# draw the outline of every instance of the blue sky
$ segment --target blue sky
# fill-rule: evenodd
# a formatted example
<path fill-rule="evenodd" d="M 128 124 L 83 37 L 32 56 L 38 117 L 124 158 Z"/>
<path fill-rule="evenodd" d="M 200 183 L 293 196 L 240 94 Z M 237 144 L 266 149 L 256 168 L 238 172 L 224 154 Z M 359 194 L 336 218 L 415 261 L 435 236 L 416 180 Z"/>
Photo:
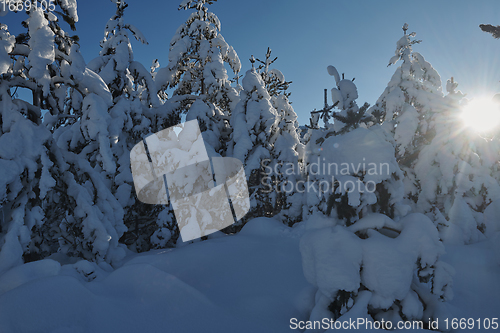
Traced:
<path fill-rule="evenodd" d="M 397 66 L 387 67 L 388 60 L 394 55 L 396 42 L 402 35 L 401 27 L 406 21 L 422 42 L 413 49 L 421 53 L 436 69 L 444 81 L 453 76 L 468 98 L 486 94 L 490 96 L 500 91 L 500 41 L 481 31 L 477 25 L 484 23 L 500 25 L 500 3 L 496 0 L 467 1 L 463 0 L 375 1 L 311 0 L 307 1 L 277 0 L 273 1 L 255 0 L 250 1 L 230 0 L 220 0 L 209 7 L 220 19 L 222 27 L 221 33 L 229 44 L 233 46 L 241 59 L 243 73 L 250 68 L 249 58 L 252 54 L 262 59 L 269 46 L 273 55 L 278 57 L 275 67 L 283 72 L 287 80 L 292 80 L 290 99 L 301 124 L 308 123 L 309 113 L 313 108 L 323 108 L 323 89 L 334 88 L 334 80 L 326 71 L 327 65 L 333 65 L 348 78 L 355 78 L 359 94 L 358 104 L 362 105 L 366 101 L 373 105 L 386 86 Z M 162 67 L 167 64 L 169 43 L 179 25 L 185 21 L 190 13 L 176 10 L 181 0 L 151 1 L 130 0 L 125 19 L 142 31 L 149 41 L 149 46 L 133 42 L 135 58 L 147 67 L 157 57 Z M 98 54 L 105 24 L 114 13 L 114 4 L 106 0 L 78 1 L 80 19 L 76 32 L 80 37 L 82 51 L 87 63 Z M 0 22 L 8 24 L 13 32 L 19 31 L 20 16 L 9 12 Z"/>

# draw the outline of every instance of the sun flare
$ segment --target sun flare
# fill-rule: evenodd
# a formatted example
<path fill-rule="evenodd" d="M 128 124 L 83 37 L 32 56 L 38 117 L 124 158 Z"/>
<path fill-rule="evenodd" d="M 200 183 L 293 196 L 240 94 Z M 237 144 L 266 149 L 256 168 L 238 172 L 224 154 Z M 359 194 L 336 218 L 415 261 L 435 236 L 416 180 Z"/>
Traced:
<path fill-rule="evenodd" d="M 479 132 L 486 132 L 491 130 L 500 124 L 500 104 L 494 101 L 489 98 L 478 98 L 472 100 L 466 105 L 463 107 L 463 111 L 461 116 L 463 121 L 464 121 L 465 125 Z"/>

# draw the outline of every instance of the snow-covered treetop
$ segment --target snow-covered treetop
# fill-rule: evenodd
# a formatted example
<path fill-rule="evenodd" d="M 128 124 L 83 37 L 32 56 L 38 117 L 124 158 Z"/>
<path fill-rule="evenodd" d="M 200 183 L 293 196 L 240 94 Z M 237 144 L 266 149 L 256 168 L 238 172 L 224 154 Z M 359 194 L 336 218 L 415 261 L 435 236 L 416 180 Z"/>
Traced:
<path fill-rule="evenodd" d="M 412 50 L 412 45 L 422 42 L 419 40 L 411 39 L 416 36 L 416 33 L 406 34 L 407 24 L 404 27 L 404 36 L 398 40 L 395 54 L 389 62 L 389 66 L 396 63 L 400 58 L 403 62 L 391 79 L 388 86 L 393 87 L 399 84 L 403 81 L 408 80 L 412 81 L 421 88 L 416 88 L 436 93 L 441 93 L 441 79 L 439 75 L 429 62 L 428 63 L 421 54 Z M 412 89 L 404 88 L 405 92 L 413 96 L 416 93 Z"/>
<path fill-rule="evenodd" d="M 241 63 L 234 49 L 228 44 L 220 33 L 220 22 L 216 15 L 208 11 L 204 4 L 210 4 L 214 1 L 184 1 L 178 9 L 196 9 L 185 22 L 179 27 L 170 42 L 169 57 L 169 62 L 166 68 L 161 68 L 155 76 L 155 81 L 158 89 L 175 88 L 174 95 L 207 95 L 210 100 L 214 102 L 221 99 L 217 97 L 220 91 L 230 90 L 230 81 L 223 63 L 227 63 L 237 76 L 241 68 Z"/>
<path fill-rule="evenodd" d="M 446 91 L 447 91 L 449 95 L 458 96 L 456 97 L 461 98 L 465 97 L 465 93 L 464 95 L 460 90 L 458 91 L 456 91 L 458 84 L 455 80 L 454 82 L 454 77 L 451 77 L 451 79 L 447 80 L 446 87 Z"/>
<path fill-rule="evenodd" d="M 211 4 L 217 0 L 184 0 L 179 6 L 179 10 L 197 9 L 197 12 L 192 13 L 185 25 L 191 25 L 195 20 L 206 21 L 212 23 L 219 32 L 221 29 L 220 21 L 216 15 L 208 11 L 208 8 L 203 5 L 207 4 Z"/>
<path fill-rule="evenodd" d="M 397 42 L 395 54 L 389 61 L 389 66 L 401 60 L 403 61 L 400 67 L 396 70 L 389 83 L 386 89 L 379 99 L 374 107 L 372 114 L 378 113 L 381 106 L 384 109 L 386 121 L 390 121 L 403 112 L 402 106 L 406 101 L 417 108 L 424 113 L 436 107 L 434 100 L 442 96 L 441 79 L 439 75 L 429 62 L 427 62 L 421 54 L 412 50 L 413 45 L 421 42 L 421 40 L 415 40 L 416 33 L 414 32 L 407 34 L 408 25 L 406 23 L 403 27 L 404 35 Z"/>
<path fill-rule="evenodd" d="M 454 79 L 452 76 L 451 78 L 447 80 L 446 86 L 446 90 L 448 94 L 446 95 L 446 99 L 454 101 L 451 104 L 460 103 L 461 100 L 465 98 L 466 94 L 462 93 L 462 91 L 458 90 L 456 90 L 458 86 L 458 84 Z"/>
<path fill-rule="evenodd" d="M 123 1 L 110 0 L 117 6 L 115 15 L 110 18 L 106 25 L 104 33 L 104 37 L 100 44 L 102 48 L 98 57 L 89 62 L 88 67 L 99 75 L 108 86 L 114 98 L 121 96 L 124 92 L 130 96 L 137 94 L 141 95 L 141 100 L 146 104 L 159 105 L 159 101 L 151 74 L 144 66 L 134 60 L 133 52 L 131 43 L 127 33 L 131 32 L 138 41 L 147 44 L 145 36 L 134 26 L 124 22 L 124 10 L 129 6 Z"/>
<path fill-rule="evenodd" d="M 336 106 L 341 112 L 335 112 L 331 115 L 335 120 L 333 127 L 334 131 L 329 133 L 335 133 L 335 135 L 342 134 L 359 127 L 362 122 L 366 124 L 371 121 L 371 116 L 366 112 L 370 104 L 366 103 L 360 108 L 359 108 L 356 102 L 357 98 L 359 97 L 356 85 L 354 83 L 354 78 L 351 80 L 345 79 L 343 73 L 341 78 L 336 68 L 330 65 L 327 68 L 328 73 L 335 78 L 336 88 L 332 88 L 331 92 L 332 102 L 334 104 L 330 107 L 325 106 L 323 118 L 327 127 L 329 127 L 328 122 L 329 116 L 328 111 Z"/>
<path fill-rule="evenodd" d="M 271 60 L 271 49 L 268 47 L 266 55 L 265 60 L 256 59 L 252 54 L 250 61 L 252 65 L 252 68 L 255 68 L 255 63 L 256 61 L 261 64 L 255 69 L 261 76 L 270 95 L 273 96 L 283 95 L 289 97 L 291 93 L 286 92 L 292 82 L 293 81 L 286 81 L 285 77 L 281 71 L 274 68 L 270 70 L 270 66 L 279 58 L 277 57 Z"/>
<path fill-rule="evenodd" d="M 339 74 L 335 67 L 330 65 L 327 68 L 328 73 L 335 78 L 336 83 L 337 87 L 331 90 L 332 95 L 332 99 L 333 105 L 342 110 L 348 108 L 358 97 L 357 87 L 352 80 L 344 79 L 344 77 L 340 78 Z"/>
<path fill-rule="evenodd" d="M 407 35 L 408 25 L 406 22 L 403 26 L 404 36 L 398 40 L 396 49 L 395 54 L 389 61 L 388 66 L 395 64 L 400 59 L 405 62 L 410 61 L 409 57 L 412 52 L 412 45 L 417 44 L 421 42 L 421 40 L 417 40 L 413 39 L 416 35 L 415 31 Z"/>
<path fill-rule="evenodd" d="M 179 5 L 179 9 L 185 9 L 183 10 L 192 9 L 196 8 L 194 9 L 201 10 L 203 6 L 204 7 L 205 4 L 212 4 L 218 0 L 183 0 L 181 4 Z"/>
<path fill-rule="evenodd" d="M 103 47 L 101 54 L 105 53 L 109 50 L 107 48 L 109 47 L 106 42 L 111 39 L 112 35 L 123 35 L 126 37 L 124 30 L 129 30 L 133 34 L 136 39 L 144 44 L 148 44 L 148 43 L 144 35 L 134 26 L 130 24 L 125 24 L 123 18 L 124 10 L 129 6 L 123 1 L 110 0 L 117 4 L 117 9 L 116 14 L 112 17 L 110 19 L 106 25 L 105 30 L 105 34 L 104 38 L 101 42 L 101 46 Z"/>
<path fill-rule="evenodd" d="M 394 134 L 397 147 L 397 153 L 399 164 L 408 166 L 412 163 L 423 145 L 427 143 L 432 134 L 431 132 L 427 133 L 434 113 L 438 112 L 443 107 L 443 97 L 440 76 L 430 63 L 426 61 L 421 54 L 412 50 L 413 45 L 422 42 L 414 39 L 416 33 L 407 34 L 408 27 L 406 23 L 403 27 L 404 35 L 397 42 L 395 54 L 389 61 L 389 66 L 402 59 L 402 64 L 397 68 L 386 88 L 374 106 L 368 112 L 381 122 L 386 130 Z"/>

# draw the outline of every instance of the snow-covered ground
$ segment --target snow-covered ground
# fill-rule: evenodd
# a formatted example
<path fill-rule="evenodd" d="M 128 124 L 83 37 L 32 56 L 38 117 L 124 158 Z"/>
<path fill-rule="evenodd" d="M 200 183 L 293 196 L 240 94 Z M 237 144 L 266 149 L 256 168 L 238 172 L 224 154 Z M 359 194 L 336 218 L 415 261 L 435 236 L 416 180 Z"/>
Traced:
<path fill-rule="evenodd" d="M 129 255 L 122 267 L 113 271 L 104 265 L 98 266 L 87 261 L 69 262 L 67 258 L 53 256 L 52 258 L 19 266 L 0 276 L 0 332 L 96 333 L 101 332 L 219 332 L 265 332 L 276 333 L 293 331 L 290 327 L 290 319 L 307 320 L 314 303 L 315 290 L 304 278 L 299 242 L 304 232 L 303 224 L 289 228 L 272 219 L 260 218 L 249 222 L 239 234 L 228 236 L 220 234 L 211 239 L 168 250 L 159 250 L 137 255 Z M 487 318 L 500 317 L 500 264 L 497 244 L 491 239 L 474 245 L 447 247 L 447 254 L 442 258 L 456 269 L 453 287 L 455 298 L 445 306 L 450 316 L 458 318 Z"/>

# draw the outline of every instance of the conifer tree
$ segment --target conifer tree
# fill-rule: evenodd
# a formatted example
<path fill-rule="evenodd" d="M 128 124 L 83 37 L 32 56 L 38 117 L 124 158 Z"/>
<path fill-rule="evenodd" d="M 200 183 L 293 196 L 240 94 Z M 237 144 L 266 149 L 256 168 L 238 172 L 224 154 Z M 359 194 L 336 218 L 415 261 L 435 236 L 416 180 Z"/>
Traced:
<path fill-rule="evenodd" d="M 384 214 L 392 218 L 406 214 L 406 207 L 401 203 L 403 191 L 401 171 L 394 158 L 393 138 L 384 131 L 380 125 L 373 125 L 373 118 L 366 114 L 367 106 L 358 107 L 356 101 L 358 95 L 356 86 L 352 80 L 341 79 L 337 71 L 333 66 L 328 66 L 328 73 L 335 77 L 336 88 L 332 89 L 332 106 L 325 105 L 324 109 L 320 111 L 324 122 L 324 128 L 311 128 L 306 149 L 305 165 L 307 181 L 311 184 L 315 184 L 315 193 L 307 195 L 307 206 L 310 214 L 317 212 L 339 219 L 348 225 L 354 223 L 368 213 L 375 212 Z M 373 155 L 371 151 L 366 151 L 365 146 L 376 146 L 380 151 L 380 156 Z M 385 170 L 374 170 L 373 165 L 384 166 Z M 329 123 L 330 117 L 334 117 L 334 124 Z M 386 159 L 378 159 L 382 155 Z M 333 108 L 333 115 L 329 114 Z M 341 111 L 335 111 L 336 107 Z"/>
<path fill-rule="evenodd" d="M 52 164 L 49 157 L 50 131 L 42 125 L 42 116 L 40 108 L 17 98 L 15 92 L 18 87 L 31 88 L 33 92 L 38 90 L 36 79 L 27 80 L 25 75 L 30 74 L 24 64 L 25 57 L 30 55 L 28 45 L 19 45 L 14 36 L 10 34 L 7 26 L 2 24 L 0 28 L 0 60 L 0 175 L 0 211 L 1 215 L 0 232 L 0 274 L 14 265 L 21 263 L 25 260 L 36 259 L 40 249 L 40 241 L 32 242 L 34 235 L 34 230 L 44 223 L 43 201 L 48 191 L 55 184 L 50 171 Z M 20 48 L 25 49 L 21 53 Z"/>
<path fill-rule="evenodd" d="M 251 207 L 241 224 L 254 217 L 272 216 L 274 212 L 274 204 L 276 200 L 276 193 L 272 187 L 273 183 L 271 177 L 266 177 L 265 167 L 274 167 L 271 140 L 277 131 L 278 117 L 276 109 L 272 106 L 270 97 L 260 75 L 253 68 L 246 73 L 242 81 L 241 99 L 232 113 L 230 124 L 233 129 L 233 134 L 229 146 L 234 156 L 244 163 L 248 183 Z"/>
<path fill-rule="evenodd" d="M 452 78 L 447 83 L 446 88 L 448 93 L 444 100 L 444 107 L 441 112 L 435 113 L 431 121 L 431 128 L 436 134 L 432 141 L 422 149 L 415 166 L 415 173 L 421 189 L 418 198 L 416 209 L 421 212 L 425 213 L 435 221 L 441 233 L 441 237 L 444 241 L 456 243 L 468 243 L 475 242 L 484 238 L 482 232 L 485 232 L 483 213 L 488 204 L 499 199 L 500 187 L 494 178 L 496 173 L 497 163 L 493 162 L 498 155 L 496 140 L 486 140 L 477 133 L 467 130 L 461 118 L 461 100 L 465 105 L 464 96 L 460 91 L 455 91 L 458 85 Z M 495 229 L 495 225 L 489 227 Z"/>
<path fill-rule="evenodd" d="M 45 221 L 44 217 L 43 202 L 54 183 L 50 147 L 50 132 L 42 123 L 42 97 L 50 95 L 51 87 L 49 67 L 55 59 L 54 42 L 58 24 L 48 20 L 49 16 L 41 10 L 34 10 L 29 13 L 29 19 L 23 23 L 27 31 L 16 36 L 11 35 L 6 25 L 0 24 L 1 55 L 0 66 L 1 79 L 0 90 L 0 139 L 2 150 L 0 154 L 0 172 L 2 180 L 0 187 L 0 204 L 2 216 L 0 243 L 1 272 L 13 265 L 39 258 L 44 249 L 43 239 L 40 230 Z M 16 97 L 17 88 L 31 89 L 34 103 L 29 103 Z M 53 21 L 57 18 L 50 16 Z"/>
<path fill-rule="evenodd" d="M 138 251 L 144 251 L 157 246 L 174 245 L 178 231 L 171 207 L 153 206 L 144 204 L 137 199 L 133 187 L 133 181 L 130 166 L 130 152 L 133 146 L 150 134 L 160 130 L 177 124 L 179 120 L 173 115 L 174 111 L 168 103 L 162 105 L 158 97 L 155 83 L 150 71 L 146 70 L 143 65 L 134 60 L 132 46 L 127 33 L 131 33 L 140 42 L 147 44 L 146 39 L 138 29 L 124 20 L 124 12 L 128 5 L 123 1 L 118 1 L 115 14 L 106 25 L 99 56 L 90 62 L 87 66 L 102 77 L 113 97 L 113 105 L 109 111 L 111 118 L 109 129 L 109 134 L 113 141 L 111 149 L 113 161 L 117 164 L 113 172 L 106 174 L 111 182 L 111 190 L 124 209 L 125 224 L 128 230 L 123 236 L 121 240 L 132 249 Z M 159 213 L 164 210 L 159 221 Z"/>
<path fill-rule="evenodd" d="M 412 170 L 419 153 L 423 146 L 429 143 L 434 135 L 433 131 L 429 130 L 429 122 L 434 112 L 438 111 L 442 106 L 442 93 L 440 76 L 421 54 L 413 51 L 412 46 L 421 42 L 420 40 L 415 40 L 416 33 L 407 34 L 408 26 L 406 22 L 403 27 L 404 35 L 397 43 L 395 54 L 389 61 L 389 66 L 394 64 L 401 60 L 402 64 L 396 70 L 386 88 L 374 106 L 369 109 L 368 113 L 379 119 L 385 129 L 394 136 L 396 147 L 396 154 L 398 162 L 405 174 L 405 192 L 408 197 L 415 200 L 418 195 L 418 184 Z"/>
<path fill-rule="evenodd" d="M 290 225 L 302 220 L 302 208 L 304 201 L 304 189 L 300 182 L 303 180 L 303 162 L 305 147 L 300 141 L 300 130 L 298 127 L 297 116 L 284 93 L 279 95 L 271 97 L 271 102 L 277 113 L 277 129 L 271 140 L 272 147 L 273 171 L 270 175 L 275 185 L 274 189 L 277 195 L 274 210 L 283 222 Z"/>
<path fill-rule="evenodd" d="M 271 148 L 270 158 L 265 167 L 265 175 L 272 189 L 267 189 L 274 193 L 275 200 L 272 204 L 270 215 L 275 216 L 288 225 L 294 224 L 302 219 L 303 189 L 300 182 L 303 176 L 302 163 L 304 151 L 304 147 L 300 140 L 300 131 L 297 120 L 297 116 L 288 98 L 290 94 L 287 90 L 292 82 L 286 80 L 282 72 L 275 68 L 271 68 L 278 58 L 271 59 L 271 49 L 268 48 L 264 60 L 255 59 L 252 55 L 250 60 L 252 67 L 261 77 L 270 98 L 271 105 L 275 108 L 277 116 L 276 129 L 270 140 Z M 261 64 L 255 69 L 256 62 Z"/>
<path fill-rule="evenodd" d="M 3 127 L 2 140 L 8 141 L 16 136 L 26 145 L 19 155 L 5 154 L 2 158 L 7 161 L 27 154 L 16 169 L 10 169 L 11 177 L 5 185 L 3 210 L 8 212 L 1 228 L 7 234 L 1 251 L 5 253 L 17 253 L 10 258 L 19 262 L 21 253 L 25 260 L 34 260 L 55 252 L 60 249 L 64 252 L 98 261 L 105 260 L 113 264 L 123 256 L 118 249 L 118 239 L 122 229 L 123 212 L 105 186 L 105 181 L 93 167 L 113 167 L 106 158 L 109 146 L 102 124 L 94 127 L 95 123 L 103 120 L 102 106 L 111 102 L 109 93 L 98 76 L 94 72 L 87 70 L 76 43 L 77 36 L 70 37 L 58 24 L 58 17 L 51 12 L 33 8 L 27 11 L 29 18 L 24 24 L 28 31 L 13 39 L 7 33 L 1 37 L 10 43 L 6 49 L 9 61 L 3 65 L 2 118 Z M 73 27 L 78 18 L 74 1 L 55 1 L 61 6 L 58 14 Z M 10 90 L 17 87 L 26 88 L 33 92 L 33 104 L 16 100 Z M 88 139 L 99 152 L 99 161 L 89 161 L 83 157 L 86 153 L 82 143 Z M 42 110 L 49 110 L 44 115 L 42 124 Z M 18 177 L 11 173 L 18 169 Z"/>
<path fill-rule="evenodd" d="M 223 64 L 227 63 L 237 77 L 241 67 L 239 59 L 233 48 L 227 44 L 220 32 L 221 28 L 220 22 L 216 15 L 208 10 L 206 6 L 212 4 L 214 0 L 185 0 L 179 5 L 179 10 L 193 10 L 187 21 L 178 28 L 170 43 L 169 60 L 167 67 L 160 69 L 155 78 L 159 90 L 167 88 L 175 90 L 171 99 L 180 105 L 180 112 L 187 113 L 186 120 L 198 119 L 201 129 L 204 134 L 205 142 L 211 145 L 215 151 L 224 155 L 226 150 L 225 146 L 231 132 L 228 123 L 232 110 L 238 101 L 237 91 L 231 86 L 231 81 Z"/>
<path fill-rule="evenodd" d="M 306 222 L 308 231 L 303 237 L 300 244 L 304 273 L 307 280 L 317 288 L 314 306 L 308 319 L 312 321 L 328 318 L 339 320 L 343 315 L 369 318 L 391 322 L 392 328 L 400 320 L 421 320 L 427 324 L 439 314 L 440 302 L 453 298 L 451 283 L 452 268 L 438 259 L 445 251 L 434 224 L 422 214 L 408 214 L 410 207 L 404 204 L 403 173 L 397 162 L 394 135 L 379 124 L 371 124 L 375 118 L 369 118 L 364 124 L 352 116 L 352 124 L 346 111 L 340 122 L 336 118 L 337 126 L 325 124 L 330 130 L 312 129 L 306 155 L 307 189 L 315 189 L 307 194 L 307 205 L 311 216 Z M 337 88 L 332 91 L 333 103 L 344 111 L 350 110 L 353 116 L 357 91 L 350 80 L 346 89 L 350 94 L 343 93 L 337 79 Z M 333 67 L 328 70 L 334 76 L 339 77 Z"/>

